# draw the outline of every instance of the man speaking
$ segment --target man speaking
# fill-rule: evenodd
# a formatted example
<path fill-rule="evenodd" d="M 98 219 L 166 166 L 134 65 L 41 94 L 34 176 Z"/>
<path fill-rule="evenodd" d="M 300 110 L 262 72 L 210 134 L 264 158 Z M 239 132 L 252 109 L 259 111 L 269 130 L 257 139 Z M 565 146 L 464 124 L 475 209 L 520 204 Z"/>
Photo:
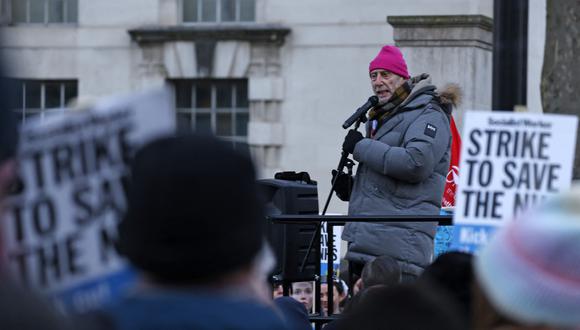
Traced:
<path fill-rule="evenodd" d="M 451 141 L 450 122 L 452 104 L 458 96 L 447 93 L 439 95 L 426 74 L 411 78 L 401 51 L 397 47 L 388 45 L 382 48 L 377 56 L 370 62 L 369 73 L 373 91 L 380 103 L 369 111 L 365 137 L 356 130 L 349 130 L 343 144 L 343 150 L 351 154 L 359 164 L 351 191 L 338 190 L 351 185 L 344 183 L 352 179 L 346 174 L 339 174 L 337 181 L 337 194 L 342 200 L 350 198 L 349 215 L 439 215 L 442 195 L 449 166 Z M 341 237 L 349 243 L 346 258 L 350 263 L 352 274 L 359 274 L 365 262 L 386 254 L 396 259 L 402 268 L 402 281 L 410 281 L 416 278 L 431 261 L 433 256 L 433 240 L 437 223 L 395 222 L 391 223 L 347 223 Z"/>

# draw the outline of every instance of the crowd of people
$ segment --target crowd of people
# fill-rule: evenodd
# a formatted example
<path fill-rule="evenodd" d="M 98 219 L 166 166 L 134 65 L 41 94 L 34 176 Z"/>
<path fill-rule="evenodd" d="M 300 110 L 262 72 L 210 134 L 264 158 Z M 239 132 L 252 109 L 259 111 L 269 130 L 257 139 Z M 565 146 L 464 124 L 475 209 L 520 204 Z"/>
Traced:
<path fill-rule="evenodd" d="M 322 315 L 331 316 L 322 321 L 326 329 L 580 329 L 580 190 L 572 190 L 500 229 L 477 256 L 459 252 L 447 253 L 432 261 L 434 224 L 348 224 L 343 236 L 350 244 L 346 256 L 352 276 L 321 284 L 319 293 L 312 282 L 292 283 L 289 297 L 284 296 L 282 287 L 268 283 L 275 260 L 265 238 L 263 205 L 257 192 L 254 165 L 249 155 L 234 150 L 230 144 L 209 136 L 186 134 L 160 138 L 139 149 L 132 160 L 127 209 L 118 226 L 118 250 L 139 273 L 138 284 L 119 301 L 82 315 L 61 315 L 40 298 L 14 285 L 5 274 L 0 284 L 0 329 L 170 329 L 312 329 L 311 317 L 316 294 L 320 295 Z M 350 196 L 350 214 L 432 214 L 438 212 L 445 172 L 449 164 L 449 107 L 424 76 L 410 78 L 401 53 L 395 46 L 385 46 L 371 63 L 369 70 L 372 86 L 382 105 L 370 115 L 366 138 L 352 130 L 343 146 L 360 164 L 355 178 L 337 175 L 335 180 L 343 180 L 344 196 Z M 0 206 L 13 185 L 18 167 L 16 160 L 17 129 L 7 103 L 0 106 Z M 332 305 L 328 298 L 331 289 L 333 298 Z M 391 125 L 392 119 L 401 125 Z"/>

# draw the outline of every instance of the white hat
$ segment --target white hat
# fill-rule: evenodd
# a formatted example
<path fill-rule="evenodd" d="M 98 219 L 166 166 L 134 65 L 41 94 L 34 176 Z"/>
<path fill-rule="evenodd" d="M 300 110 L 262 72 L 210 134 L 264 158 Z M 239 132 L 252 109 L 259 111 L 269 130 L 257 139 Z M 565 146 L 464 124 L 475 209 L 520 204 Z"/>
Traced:
<path fill-rule="evenodd" d="M 498 231 L 489 243 L 480 252 L 475 264 L 476 276 L 483 290 L 493 306 L 506 316 L 523 323 L 534 324 L 543 324 L 555 326 L 580 326 L 580 190 L 576 189 L 566 194 L 558 197 L 539 208 L 513 221 Z"/>

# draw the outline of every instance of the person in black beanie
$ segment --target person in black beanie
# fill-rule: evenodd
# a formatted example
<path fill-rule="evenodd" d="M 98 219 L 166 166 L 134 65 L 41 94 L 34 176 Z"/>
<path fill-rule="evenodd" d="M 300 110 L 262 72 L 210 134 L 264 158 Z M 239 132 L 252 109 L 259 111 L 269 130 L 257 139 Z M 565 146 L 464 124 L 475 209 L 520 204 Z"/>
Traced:
<path fill-rule="evenodd" d="M 114 329 L 287 329 L 282 317 L 275 312 L 265 278 L 274 262 L 272 254 L 264 244 L 264 221 L 261 203 L 256 192 L 254 166 L 249 156 L 237 152 L 227 143 L 208 136 L 187 135 L 159 139 L 147 145 L 137 152 L 133 161 L 128 196 L 128 209 L 118 228 L 118 249 L 142 275 L 142 286 L 131 295 L 103 311 Z"/>
<path fill-rule="evenodd" d="M 195 282 L 214 281 L 215 277 L 249 264 L 262 247 L 264 215 L 257 197 L 254 169 L 250 158 L 234 151 L 225 143 L 208 136 L 184 136 L 158 140 L 137 153 L 131 170 L 132 180 L 128 197 L 128 210 L 119 227 L 119 248 L 134 265 L 147 272 L 161 282 Z"/>

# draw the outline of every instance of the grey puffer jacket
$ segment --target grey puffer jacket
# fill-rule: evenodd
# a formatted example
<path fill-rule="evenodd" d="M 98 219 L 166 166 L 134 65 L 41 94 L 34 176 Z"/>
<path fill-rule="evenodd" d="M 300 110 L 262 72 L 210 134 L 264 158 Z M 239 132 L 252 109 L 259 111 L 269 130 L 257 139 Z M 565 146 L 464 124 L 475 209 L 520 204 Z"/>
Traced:
<path fill-rule="evenodd" d="M 450 129 L 450 106 L 439 104 L 435 89 L 427 78 L 417 83 L 406 100 L 394 110 L 394 115 L 380 126 L 373 139 L 365 138 L 355 145 L 353 157 L 359 163 L 349 204 L 349 215 L 438 215 L 450 159 L 451 134 Z M 348 260 L 363 263 L 377 256 L 388 255 L 398 260 L 404 273 L 417 276 L 433 259 L 433 240 L 436 229 L 436 223 L 347 223 L 341 237 L 350 243 L 346 256 Z"/>

